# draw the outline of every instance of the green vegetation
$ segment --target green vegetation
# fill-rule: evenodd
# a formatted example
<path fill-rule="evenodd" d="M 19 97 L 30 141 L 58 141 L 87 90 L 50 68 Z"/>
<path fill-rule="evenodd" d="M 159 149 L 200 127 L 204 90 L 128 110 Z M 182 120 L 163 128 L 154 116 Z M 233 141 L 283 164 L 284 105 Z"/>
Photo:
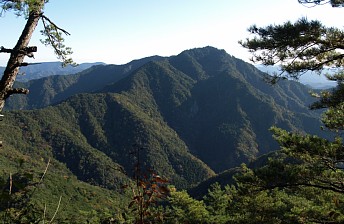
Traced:
<path fill-rule="evenodd" d="M 183 52 L 177 56 L 158 61 L 149 62 L 130 73 L 122 73 L 121 79 L 111 79 L 114 84 L 108 85 L 100 83 L 93 88 L 90 84 L 95 75 L 108 77 L 121 71 L 126 67 L 106 66 L 97 66 L 75 75 L 50 77 L 29 82 L 34 88 L 31 92 L 35 97 L 35 89 L 45 90 L 36 98 L 40 100 L 63 94 L 72 96 L 60 104 L 30 111 L 13 111 L 5 113 L 6 120 L 2 121 L 4 145 L 5 151 L 31 157 L 32 161 L 45 161 L 50 157 L 55 164 L 64 164 L 56 170 L 63 169 L 77 180 L 106 189 L 121 193 L 121 186 L 127 182 L 132 175 L 133 161 L 129 153 L 137 148 L 142 148 L 142 162 L 179 189 L 185 189 L 196 185 L 212 176 L 217 172 L 232 168 L 243 162 L 248 162 L 260 154 L 268 152 L 278 145 L 272 141 L 268 128 L 274 124 L 294 130 L 303 130 L 318 131 L 314 128 L 318 122 L 316 113 L 309 112 L 303 104 L 310 102 L 310 98 L 305 97 L 307 89 L 295 83 L 285 81 L 273 89 L 261 80 L 262 74 L 253 67 L 214 48 L 208 47 Z M 49 104 L 50 100 L 42 104 L 30 98 L 31 106 Z M 95 91 L 99 92 L 73 95 L 74 91 L 87 92 Z M 34 168 L 38 173 L 45 169 L 42 162 L 39 168 Z M 120 208 L 131 218 L 125 205 Z M 72 90 L 70 86 L 79 86 L 79 90 Z M 130 196 L 116 196 L 124 198 L 129 202 Z M 11 161 L 8 157 L 4 155 L 3 161 Z M 299 99 L 294 93 L 302 93 Z M 84 202 L 84 196 L 77 199 Z M 16 165 L 3 165 L 10 168 Z M 2 174 L 8 176 L 9 170 Z M 257 114 L 265 115 L 264 119 Z M 185 56 L 190 60 L 184 61 Z M 144 63 L 136 60 L 137 64 Z M 208 62 L 212 58 L 213 63 Z"/>
<path fill-rule="evenodd" d="M 63 223 L 68 218 L 65 223 L 83 223 L 92 218 L 96 218 L 103 219 L 121 214 L 122 208 L 125 207 L 126 196 L 122 194 L 102 188 L 90 185 L 80 181 L 67 169 L 65 165 L 53 159 L 48 164 L 48 159 L 38 156 L 29 156 L 13 148 L 5 147 L 1 147 L 1 174 L 0 178 L 1 186 L 1 210 L 0 215 L 2 223 L 22 223 L 37 222 L 44 219 L 49 220 L 53 217 L 61 197 L 60 207 L 55 219 L 59 223 Z M 93 217 L 92 211 L 98 215 Z M 49 169 L 44 173 L 46 167 Z"/>
<path fill-rule="evenodd" d="M 259 199 L 262 195 L 264 200 L 270 200 L 271 208 L 266 207 L 269 212 L 254 208 L 254 212 L 260 211 L 258 215 L 254 215 L 251 220 L 258 217 L 258 222 L 266 222 L 273 219 L 273 223 L 285 222 L 290 223 L 342 223 L 344 218 L 343 213 L 343 180 L 344 174 L 342 165 L 343 157 L 343 142 L 341 137 L 343 129 L 343 53 L 343 31 L 335 28 L 327 28 L 318 21 L 311 21 L 303 18 L 294 23 L 288 22 L 282 25 L 273 25 L 263 28 L 252 27 L 248 30 L 257 36 L 240 43 L 254 53 L 253 60 L 261 62 L 266 65 L 274 65 L 281 62 L 281 73 L 274 76 L 269 80 L 273 83 L 280 78 L 287 77 L 297 78 L 303 72 L 308 70 L 321 71 L 324 66 L 335 68 L 337 72 L 332 75 L 328 75 L 329 79 L 338 81 L 337 87 L 329 91 L 325 91 L 318 95 L 320 100 L 311 105 L 311 109 L 327 108 L 322 117 L 324 128 L 335 132 L 335 137 L 325 139 L 314 135 L 291 132 L 275 127 L 270 128 L 281 148 L 277 153 L 270 157 L 260 166 L 250 170 L 244 164 L 242 174 L 237 177 L 238 190 L 244 189 L 245 195 L 250 195 L 250 200 Z M 343 6 L 343 1 L 331 1 L 332 7 Z M 301 1 L 307 4 L 311 3 L 318 4 L 323 1 Z M 252 203 L 263 205 L 264 201 Z M 275 214 L 266 220 L 268 214 Z"/>
<path fill-rule="evenodd" d="M 228 183 L 234 183 L 231 176 L 239 170 L 227 171 L 277 147 L 268 130 L 273 124 L 293 130 L 308 130 L 317 133 L 320 125 L 317 113 L 311 112 L 303 105 L 312 102 L 306 95 L 308 90 L 296 83 L 287 81 L 282 82 L 273 89 L 261 79 L 263 74 L 252 66 L 230 56 L 224 52 L 207 46 L 207 48 L 184 51 L 180 55 L 162 60 L 148 62 L 132 72 L 124 73 L 122 77 L 108 85 L 100 83 L 93 89 L 89 82 L 97 75 L 102 74 L 105 78 L 117 73 L 116 69 L 122 72 L 125 67 L 107 66 L 96 66 L 76 75 L 51 77 L 31 81 L 30 85 L 45 91 L 37 99 L 64 94 L 70 97 L 59 104 L 39 109 L 24 111 L 9 111 L 5 113 L 6 119 L 1 122 L 4 155 L 1 156 L 4 168 L 2 175 L 8 177 L 9 173 L 21 175 L 13 158 L 31 158 L 25 164 L 35 164 L 32 169 L 38 179 L 45 167 L 44 161 L 51 159 L 51 164 L 43 184 L 51 180 L 56 187 L 37 190 L 32 200 L 40 200 L 35 213 L 42 219 L 44 211 L 44 201 L 51 195 L 47 220 L 51 217 L 60 196 L 64 212 L 59 212 L 55 220 L 80 223 L 87 219 L 99 222 L 112 219 L 121 222 L 134 222 L 137 212 L 128 207 L 133 196 L 127 191 L 123 191 L 122 186 L 131 182 L 135 165 L 131 152 L 141 148 L 142 166 L 148 167 L 175 186 L 178 191 L 172 191 L 161 207 L 154 206 L 149 209 L 150 214 L 156 214 L 145 220 L 167 223 L 178 223 L 178 219 L 188 222 L 235 222 L 231 214 L 242 217 L 238 206 L 244 206 L 250 198 L 242 199 L 241 190 L 231 187 L 226 187 L 224 192 L 218 184 L 215 192 L 204 198 L 203 202 L 196 200 L 203 197 L 211 183 L 218 181 L 224 186 Z M 227 210 L 219 209 L 225 201 L 217 201 L 213 198 L 227 191 L 227 199 L 236 198 L 245 201 L 226 205 Z M 209 180 L 193 191 L 194 199 L 184 190 L 195 186 L 205 180 Z M 82 93 L 74 95 L 70 86 L 79 86 Z M 80 212 L 70 215 L 79 203 Z M 31 98 L 32 108 L 38 102 Z M 253 219 L 245 215 L 241 220 Z M 84 190 L 76 190 L 80 184 Z M 65 200 L 72 197 L 74 201 L 69 202 Z M 64 190 L 50 192 L 55 188 Z M 209 63 L 210 58 L 215 58 L 213 63 Z M 214 171 L 223 173 L 216 176 Z M 183 61 L 186 56 L 189 60 Z"/>

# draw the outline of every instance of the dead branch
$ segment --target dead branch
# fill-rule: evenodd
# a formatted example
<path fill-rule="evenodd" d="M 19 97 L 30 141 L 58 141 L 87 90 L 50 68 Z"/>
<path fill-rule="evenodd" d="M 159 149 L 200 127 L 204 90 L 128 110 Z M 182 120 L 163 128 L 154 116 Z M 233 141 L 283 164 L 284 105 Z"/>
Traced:
<path fill-rule="evenodd" d="M 27 94 L 25 95 L 29 94 L 29 90 L 24 88 L 13 88 L 9 90 L 8 90 L 6 94 L 5 98 L 8 98 L 10 95 L 15 94 Z"/>

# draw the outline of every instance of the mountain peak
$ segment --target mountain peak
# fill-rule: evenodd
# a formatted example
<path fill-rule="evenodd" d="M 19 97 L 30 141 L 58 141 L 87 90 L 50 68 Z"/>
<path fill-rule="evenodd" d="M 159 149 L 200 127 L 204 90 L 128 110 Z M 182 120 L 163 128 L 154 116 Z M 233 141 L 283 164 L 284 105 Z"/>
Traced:
<path fill-rule="evenodd" d="M 225 55 L 229 56 L 226 51 L 222 49 L 218 49 L 214 47 L 210 46 L 205 46 L 207 47 L 188 49 L 190 50 L 186 50 L 180 53 L 179 55 L 185 54 L 189 54 L 189 55 L 194 57 L 197 58 L 202 58 L 208 56 L 225 56 Z"/>

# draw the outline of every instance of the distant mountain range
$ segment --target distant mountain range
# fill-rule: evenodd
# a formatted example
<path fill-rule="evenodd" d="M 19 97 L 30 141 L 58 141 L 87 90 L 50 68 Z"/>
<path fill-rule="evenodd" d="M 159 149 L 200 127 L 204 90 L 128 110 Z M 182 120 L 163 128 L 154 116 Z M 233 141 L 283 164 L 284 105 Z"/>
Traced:
<path fill-rule="evenodd" d="M 42 62 L 44 63 L 33 64 L 26 67 L 22 67 L 18 76 L 17 77 L 17 81 L 21 82 L 25 82 L 36 79 L 57 75 L 68 75 L 77 73 L 82 71 L 95 65 L 100 65 L 105 63 L 100 62 L 92 63 L 84 63 L 80 64 L 77 66 L 73 66 L 69 65 L 63 68 L 61 62 Z M 0 75 L 1 77 L 5 69 L 5 67 L 0 67 Z"/>
<path fill-rule="evenodd" d="M 329 89 L 334 87 L 338 84 L 334 81 L 331 81 L 327 79 L 324 75 L 325 71 L 320 75 L 314 72 L 309 71 L 304 74 L 300 77 L 299 82 L 313 89 Z M 272 66 L 256 65 L 256 67 L 260 70 L 269 74 L 280 73 L 279 67 L 277 66 Z M 329 73 L 331 73 L 330 70 Z"/>
<path fill-rule="evenodd" d="M 28 81 L 56 75 L 69 75 L 78 73 L 91 67 L 97 65 L 104 65 L 106 64 L 101 62 L 89 63 L 82 63 L 77 66 L 73 66 L 69 65 L 65 67 L 62 67 L 61 62 L 44 62 L 36 64 L 21 68 L 19 75 L 17 77 L 17 81 L 22 82 L 28 82 Z M 299 82 L 311 88 L 316 89 L 325 89 L 332 88 L 336 86 L 336 82 L 327 80 L 324 75 L 318 75 L 311 72 L 307 72 L 301 76 Z M 271 74 L 280 72 L 278 66 L 270 66 L 256 65 L 255 67 L 264 72 Z M 152 59 L 159 60 L 164 57 L 154 56 L 146 58 L 149 60 Z M 128 70 L 130 66 L 137 66 L 135 63 L 136 60 L 126 65 Z M 0 67 L 0 76 L 1 76 L 5 68 L 6 67 Z"/>
<path fill-rule="evenodd" d="M 284 80 L 273 86 L 264 82 L 263 73 L 252 65 L 234 57 L 221 50 L 211 47 L 206 47 L 183 51 L 179 55 L 168 57 L 155 56 L 136 60 L 124 65 L 96 65 L 75 74 L 67 75 L 56 75 L 15 84 L 31 89 L 28 96 L 12 96 L 6 104 L 5 118 L 1 123 L 1 136 L 4 146 L 0 153 L 0 174 L 11 172 L 18 166 L 16 161 L 25 161 L 25 165 L 39 174 L 45 166 L 45 161 L 51 158 L 53 178 L 49 179 L 51 185 L 55 186 L 76 204 L 83 200 L 90 198 L 90 194 L 107 195 L 109 189 L 120 192 L 120 186 L 127 182 L 132 174 L 135 161 L 132 151 L 140 150 L 141 165 L 151 168 L 166 178 L 179 189 L 185 189 L 196 185 L 220 173 L 231 174 L 230 170 L 243 163 L 247 163 L 264 154 L 278 149 L 278 145 L 272 138 L 268 129 L 274 125 L 285 129 L 321 135 L 319 115 L 318 111 L 309 111 L 308 106 L 315 100 L 309 95 L 307 87 L 297 82 Z"/>

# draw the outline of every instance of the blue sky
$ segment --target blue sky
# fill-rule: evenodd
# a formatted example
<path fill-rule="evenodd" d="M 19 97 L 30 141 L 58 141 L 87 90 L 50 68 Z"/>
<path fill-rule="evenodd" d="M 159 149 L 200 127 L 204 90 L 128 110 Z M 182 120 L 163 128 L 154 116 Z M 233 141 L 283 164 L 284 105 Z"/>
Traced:
<path fill-rule="evenodd" d="M 289 20 L 294 21 L 303 16 L 313 19 L 318 19 L 327 25 L 342 28 L 343 9 L 333 9 L 329 5 L 310 8 L 304 7 L 295 0 L 190 0 L 109 0 L 96 1 L 76 0 L 50 0 L 45 9 L 45 14 L 59 26 L 70 32 L 71 36 L 66 37 L 66 45 L 71 46 L 74 52 L 73 57 L 77 63 L 90 62 L 102 62 L 114 64 L 123 64 L 132 60 L 153 55 L 168 56 L 175 55 L 184 50 L 198 47 L 211 46 L 226 50 L 229 54 L 247 61 L 250 56 L 248 52 L 238 44 L 238 40 L 248 37 L 247 29 L 250 25 L 255 24 L 263 26 L 271 24 L 279 24 Z M 0 28 L 1 32 L 0 45 L 8 48 L 13 47 L 25 23 L 24 18 L 17 18 L 9 11 L 0 20 Z M 51 61 L 57 61 L 52 50 L 39 43 L 41 24 L 35 32 L 30 45 L 38 45 L 38 51 L 35 56 L 34 62 Z M 0 53 L 0 66 L 5 66 L 8 55 Z"/>

